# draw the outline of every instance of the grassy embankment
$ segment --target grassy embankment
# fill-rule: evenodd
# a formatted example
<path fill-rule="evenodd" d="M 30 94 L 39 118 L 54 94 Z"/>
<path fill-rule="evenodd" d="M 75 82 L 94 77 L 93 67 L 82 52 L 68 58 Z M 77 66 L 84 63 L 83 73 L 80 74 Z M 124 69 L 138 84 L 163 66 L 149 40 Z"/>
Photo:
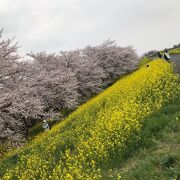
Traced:
<path fill-rule="evenodd" d="M 171 50 L 168 52 L 171 54 L 180 54 L 180 48 L 176 48 Z"/>
<path fill-rule="evenodd" d="M 159 180 L 161 179 L 166 180 L 170 179 L 174 180 L 176 179 L 180 179 L 180 95 L 173 103 L 166 105 L 159 111 L 146 119 L 144 122 L 141 134 L 141 140 L 136 143 L 136 151 L 130 154 L 126 161 L 112 171 L 112 175 L 121 172 L 122 176 L 122 179 L 133 180 Z"/>
<path fill-rule="evenodd" d="M 149 63 L 149 67 L 145 66 L 132 74 L 123 78 L 98 96 L 80 107 L 65 120 L 57 125 L 50 131 L 40 135 L 33 141 L 22 149 L 13 153 L 9 153 L 0 163 L 0 176 L 4 179 L 28 179 L 32 178 L 37 179 L 106 179 L 110 178 L 117 179 L 124 176 L 127 168 L 124 164 L 125 160 L 134 153 L 140 151 L 140 147 L 146 147 L 154 143 L 148 133 L 157 132 L 146 123 L 152 122 L 148 119 L 167 104 L 174 101 L 179 93 L 178 77 L 174 74 L 170 65 L 162 60 L 157 60 Z M 159 119 L 156 124 L 158 129 L 165 122 Z M 130 175 L 131 165 L 128 169 Z M 145 137 L 150 137 L 149 141 Z"/>

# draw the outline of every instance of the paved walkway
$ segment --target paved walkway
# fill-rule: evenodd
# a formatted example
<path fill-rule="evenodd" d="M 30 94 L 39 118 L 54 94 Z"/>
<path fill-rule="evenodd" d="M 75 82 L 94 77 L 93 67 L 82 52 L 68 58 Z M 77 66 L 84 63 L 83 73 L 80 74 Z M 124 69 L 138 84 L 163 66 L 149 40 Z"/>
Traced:
<path fill-rule="evenodd" d="M 173 61 L 175 61 L 176 65 L 176 70 L 179 74 L 180 72 L 180 54 L 174 54 L 176 55 L 171 55 Z"/>

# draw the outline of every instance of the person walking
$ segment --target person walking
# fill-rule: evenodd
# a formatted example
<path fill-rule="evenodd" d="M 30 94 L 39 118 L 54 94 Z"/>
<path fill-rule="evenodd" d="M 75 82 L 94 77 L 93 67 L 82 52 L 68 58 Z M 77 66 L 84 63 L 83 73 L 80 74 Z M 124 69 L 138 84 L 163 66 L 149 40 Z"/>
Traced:
<path fill-rule="evenodd" d="M 164 58 L 165 60 L 170 63 L 174 71 L 178 71 L 176 69 L 176 63 L 175 62 L 169 54 L 167 49 L 166 51 L 165 49 Z"/>
<path fill-rule="evenodd" d="M 161 59 L 162 57 L 161 53 L 158 51 L 158 53 L 157 53 L 159 58 Z"/>
<path fill-rule="evenodd" d="M 165 49 L 164 58 L 165 60 L 169 62 L 170 62 L 171 57 L 170 56 L 167 49 L 166 51 Z"/>

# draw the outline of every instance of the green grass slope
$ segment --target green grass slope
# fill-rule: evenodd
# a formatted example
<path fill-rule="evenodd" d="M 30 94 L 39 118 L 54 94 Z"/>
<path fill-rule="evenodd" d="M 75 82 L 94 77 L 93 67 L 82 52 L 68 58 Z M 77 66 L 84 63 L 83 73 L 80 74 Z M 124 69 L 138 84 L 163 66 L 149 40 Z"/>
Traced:
<path fill-rule="evenodd" d="M 164 122 L 162 118 L 154 120 L 152 124 L 148 124 L 153 116 L 157 116 L 158 111 L 167 105 L 175 101 L 178 96 L 180 88 L 178 82 L 178 76 L 174 74 L 171 65 L 159 59 L 149 63 L 149 67 L 144 66 L 137 71 L 128 76 L 123 78 L 99 95 L 80 107 L 66 119 L 54 127 L 51 130 L 40 135 L 34 140 L 23 148 L 7 154 L 4 158 L 0 160 L 0 175 L 1 179 L 87 179 L 119 179 L 131 174 L 131 165 L 128 169 L 124 164 L 129 157 L 136 152 L 140 151 L 139 147 L 147 147 L 155 142 L 150 138 L 158 129 L 165 128 Z"/>
<path fill-rule="evenodd" d="M 141 140 L 137 141 L 135 151 L 129 155 L 125 162 L 124 162 L 118 167 L 114 169 L 112 173 L 117 174 L 121 171 L 122 179 L 133 180 L 157 180 L 180 179 L 180 95 L 173 103 L 166 105 L 159 111 L 146 119 L 144 122 L 141 134 Z"/>

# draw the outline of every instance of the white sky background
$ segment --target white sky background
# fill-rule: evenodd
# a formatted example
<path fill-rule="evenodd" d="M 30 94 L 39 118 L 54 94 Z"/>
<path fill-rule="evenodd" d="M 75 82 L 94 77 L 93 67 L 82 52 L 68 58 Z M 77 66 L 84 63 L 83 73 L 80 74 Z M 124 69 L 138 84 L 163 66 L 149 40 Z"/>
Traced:
<path fill-rule="evenodd" d="M 88 45 L 98 45 L 109 38 L 116 41 L 121 46 L 125 46 L 132 45 L 137 51 L 139 55 L 147 51 L 155 49 L 159 50 L 167 47 L 171 47 L 175 44 L 180 43 L 180 0 L 0 0 L 0 29 L 4 26 L 3 38 L 6 38 L 16 36 L 16 41 L 19 41 L 19 45 L 22 46 L 21 50 L 23 53 L 45 51 L 50 52 L 57 52 L 63 50 L 68 50 L 82 48 Z"/>

